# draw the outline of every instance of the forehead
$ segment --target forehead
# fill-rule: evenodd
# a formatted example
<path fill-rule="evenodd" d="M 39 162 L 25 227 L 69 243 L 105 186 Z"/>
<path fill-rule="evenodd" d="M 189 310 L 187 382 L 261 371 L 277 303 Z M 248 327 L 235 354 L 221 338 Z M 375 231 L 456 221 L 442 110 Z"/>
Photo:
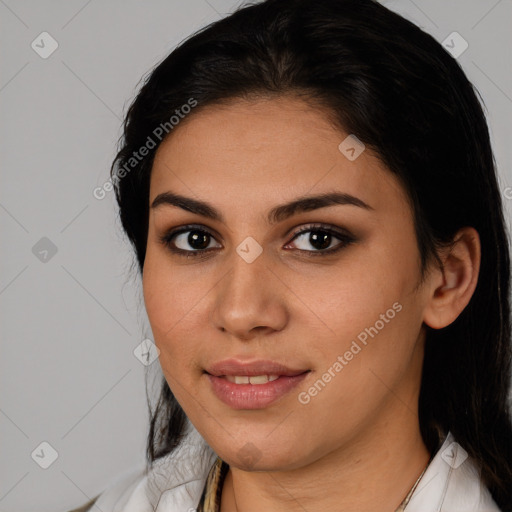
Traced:
<path fill-rule="evenodd" d="M 392 206 L 408 208 L 405 192 L 394 175 L 385 167 L 374 153 L 367 148 L 353 160 L 354 152 L 345 153 L 352 146 L 359 152 L 363 147 L 349 134 L 332 125 L 325 110 L 313 106 L 296 97 L 280 97 L 275 99 L 238 100 L 222 105 L 207 106 L 186 117 L 161 144 L 155 157 L 151 178 L 150 202 L 159 194 L 168 190 L 185 195 L 203 198 L 229 209 L 268 208 L 284 200 L 311 193 L 329 192 L 335 190 L 356 196 L 376 209 Z"/>

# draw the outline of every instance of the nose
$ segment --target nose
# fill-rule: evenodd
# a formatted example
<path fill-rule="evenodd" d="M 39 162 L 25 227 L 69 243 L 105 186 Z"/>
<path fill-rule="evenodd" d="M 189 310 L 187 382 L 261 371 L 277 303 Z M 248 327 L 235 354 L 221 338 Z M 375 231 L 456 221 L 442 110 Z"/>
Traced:
<path fill-rule="evenodd" d="M 229 263 L 230 268 L 218 284 L 211 317 L 215 327 L 241 340 L 247 341 L 283 329 L 288 321 L 288 315 L 285 300 L 286 287 L 276 277 L 267 264 L 264 252 L 253 261 L 249 263 L 234 251 Z"/>

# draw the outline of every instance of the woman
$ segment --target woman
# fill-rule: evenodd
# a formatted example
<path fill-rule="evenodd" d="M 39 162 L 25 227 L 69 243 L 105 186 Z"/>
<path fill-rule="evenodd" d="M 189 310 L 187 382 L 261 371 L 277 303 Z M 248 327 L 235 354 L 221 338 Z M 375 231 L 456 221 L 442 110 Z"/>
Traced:
<path fill-rule="evenodd" d="M 512 511 L 512 430 L 509 394 L 511 364 L 508 241 L 486 121 L 474 90 L 457 63 L 429 34 L 372 0 L 270 0 L 242 8 L 187 39 L 153 70 L 127 113 L 121 147 L 111 168 L 122 224 L 134 248 L 142 278 L 145 303 L 164 375 L 160 400 L 152 413 L 145 474 L 130 474 L 82 508 L 106 511 L 280 511 Z"/>

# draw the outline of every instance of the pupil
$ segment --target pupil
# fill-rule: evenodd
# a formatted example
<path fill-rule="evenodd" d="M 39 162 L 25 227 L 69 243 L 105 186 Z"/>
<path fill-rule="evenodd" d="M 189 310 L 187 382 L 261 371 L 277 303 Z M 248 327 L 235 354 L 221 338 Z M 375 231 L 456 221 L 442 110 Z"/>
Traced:
<path fill-rule="evenodd" d="M 191 231 L 188 237 L 188 242 L 190 246 L 196 249 L 204 249 L 208 247 L 209 243 L 209 235 L 206 233 L 198 231 Z"/>
<path fill-rule="evenodd" d="M 321 232 L 310 233 L 310 242 L 315 248 L 320 249 L 324 249 L 328 247 L 329 247 L 331 240 L 331 236 L 329 233 Z M 318 233 L 324 233 L 319 235 Z"/>

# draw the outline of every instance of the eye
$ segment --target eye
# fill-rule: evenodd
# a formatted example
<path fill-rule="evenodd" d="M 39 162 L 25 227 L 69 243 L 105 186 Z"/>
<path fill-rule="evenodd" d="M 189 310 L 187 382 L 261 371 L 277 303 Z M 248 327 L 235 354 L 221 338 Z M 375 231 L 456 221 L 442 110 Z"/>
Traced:
<path fill-rule="evenodd" d="M 299 251 L 309 256 L 318 256 L 332 254 L 342 249 L 356 240 L 350 233 L 320 224 L 310 224 L 300 231 L 294 233 L 292 240 L 285 247 L 289 247 L 292 241 L 297 246 Z M 216 240 L 213 234 L 201 227 L 193 225 L 186 225 L 166 233 L 160 238 L 160 242 L 173 253 L 187 258 L 203 256 L 215 249 L 222 247 Z M 338 244 L 332 244 L 338 239 Z M 309 250 L 308 245 L 314 249 Z"/>
<path fill-rule="evenodd" d="M 188 257 L 193 257 L 203 255 L 212 249 L 221 247 L 220 243 L 216 245 L 211 245 L 215 240 L 214 236 L 208 231 L 202 228 L 195 226 L 187 225 L 165 234 L 160 238 L 160 242 L 166 246 L 171 252 Z"/>
<path fill-rule="evenodd" d="M 293 242 L 301 252 L 308 253 L 308 256 L 317 256 L 331 254 L 337 252 L 355 241 L 354 237 L 348 233 L 331 227 L 319 224 L 305 226 L 307 227 L 294 234 Z M 308 246 L 313 247 L 313 251 L 309 249 Z M 340 241 L 333 245 L 335 240 Z"/>

